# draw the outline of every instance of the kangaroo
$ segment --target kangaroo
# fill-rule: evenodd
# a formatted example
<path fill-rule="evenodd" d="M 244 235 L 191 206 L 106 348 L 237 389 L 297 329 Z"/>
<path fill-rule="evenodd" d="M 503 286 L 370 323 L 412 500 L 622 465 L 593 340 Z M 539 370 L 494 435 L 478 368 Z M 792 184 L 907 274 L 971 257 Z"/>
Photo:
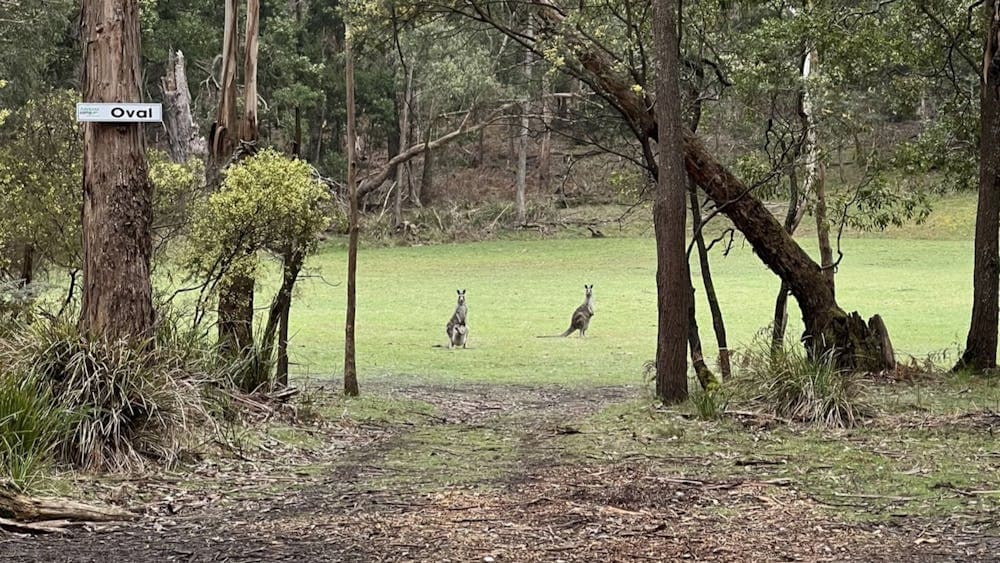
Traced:
<path fill-rule="evenodd" d="M 573 312 L 570 325 L 568 329 L 557 337 L 567 337 L 575 331 L 579 330 L 580 337 L 584 337 L 589 327 L 590 320 L 595 313 L 594 305 L 593 284 L 585 286 L 585 301 Z"/>
<path fill-rule="evenodd" d="M 466 296 L 465 298 L 466 290 L 457 290 L 458 299 L 456 308 L 454 313 L 446 326 L 446 330 L 449 340 L 449 349 L 459 346 L 463 348 L 467 348 L 468 332 L 468 327 L 466 323 L 467 315 Z"/>

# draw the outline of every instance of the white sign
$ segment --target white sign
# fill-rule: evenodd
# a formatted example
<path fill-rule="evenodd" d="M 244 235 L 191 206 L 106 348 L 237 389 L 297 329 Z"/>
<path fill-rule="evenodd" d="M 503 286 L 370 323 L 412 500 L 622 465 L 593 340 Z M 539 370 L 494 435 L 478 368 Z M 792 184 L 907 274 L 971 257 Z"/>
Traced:
<path fill-rule="evenodd" d="M 158 123 L 162 121 L 162 104 L 158 103 L 78 103 L 76 107 L 77 122 L 124 123 Z"/>

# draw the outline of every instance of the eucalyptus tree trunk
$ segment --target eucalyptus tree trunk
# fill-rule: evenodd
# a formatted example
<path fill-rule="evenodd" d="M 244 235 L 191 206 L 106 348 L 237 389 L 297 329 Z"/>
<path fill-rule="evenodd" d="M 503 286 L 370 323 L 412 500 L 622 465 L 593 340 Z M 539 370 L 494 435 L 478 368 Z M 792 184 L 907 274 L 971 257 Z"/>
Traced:
<path fill-rule="evenodd" d="M 242 143 L 251 144 L 256 144 L 258 137 L 258 120 L 257 116 L 258 100 L 257 73 L 258 62 L 259 40 L 260 0 L 247 0 L 244 60 L 244 110 L 240 138 Z"/>
<path fill-rule="evenodd" d="M 833 250 L 830 238 L 831 227 L 828 217 L 825 183 L 826 177 L 825 166 L 819 144 L 815 103 L 807 82 L 818 72 L 819 55 L 815 46 L 809 46 L 802 65 L 801 76 L 803 80 L 800 111 L 800 117 L 805 135 L 806 176 L 804 186 L 805 193 L 813 195 L 815 204 L 813 212 L 817 227 L 817 236 L 820 253 L 820 264 L 831 288 L 835 291 L 835 278 Z"/>
<path fill-rule="evenodd" d="M 523 62 L 525 82 L 524 91 L 521 98 L 520 109 L 521 116 L 516 148 L 517 152 L 517 162 L 515 188 L 515 198 L 517 221 L 519 225 L 523 225 L 527 222 L 526 199 L 527 161 L 529 124 L 529 113 L 530 109 L 529 94 L 532 71 L 532 54 L 530 48 L 525 48 Z M 532 33 L 530 22 L 526 33 L 530 37 Z"/>
<path fill-rule="evenodd" d="M 215 121 L 212 126 L 209 139 L 210 151 L 210 184 L 217 184 L 221 172 L 233 154 L 233 138 L 237 133 L 237 99 L 236 77 L 238 34 L 237 30 L 238 14 L 237 0 L 225 0 L 224 31 L 222 50 L 222 63 L 220 77 L 220 97 Z"/>
<path fill-rule="evenodd" d="M 86 123 L 84 127 L 82 242 L 84 264 L 82 310 L 78 325 L 89 338 L 139 342 L 151 335 L 155 317 L 150 276 L 152 205 L 152 186 L 148 177 L 143 125 Z M 83 0 L 82 21 L 84 53 L 83 98 L 85 102 L 140 102 L 140 36 L 138 0 Z"/>
<path fill-rule="evenodd" d="M 998 226 L 1000 222 L 1000 0 L 990 0 L 985 3 L 987 30 L 981 84 L 980 174 L 974 248 L 973 303 L 971 321 L 965 349 L 954 369 L 982 371 L 996 368 L 998 336 L 998 297 L 1000 270 Z"/>
<path fill-rule="evenodd" d="M 679 58 L 677 38 L 677 21 L 679 5 L 676 0 L 653 0 L 653 34 L 654 50 L 658 66 L 655 79 L 657 98 L 655 106 L 658 127 L 659 161 L 659 174 L 654 207 L 654 229 L 657 245 L 658 330 L 656 360 L 656 388 L 658 397 L 665 403 L 677 403 L 688 399 L 686 351 L 687 353 L 691 288 L 685 249 L 685 175 L 682 158 L 683 148 L 679 84 Z"/>
<path fill-rule="evenodd" d="M 197 139 L 197 126 L 192 117 L 190 92 L 186 74 L 186 66 L 183 52 L 179 51 L 169 53 L 166 73 L 161 82 L 164 98 L 165 128 L 168 140 L 170 159 L 176 163 L 186 163 L 191 156 L 200 152 L 200 144 Z"/>
<path fill-rule="evenodd" d="M 223 90 L 216 122 L 213 128 L 212 157 L 216 182 L 220 179 L 223 169 L 233 157 L 247 156 L 255 150 L 258 135 L 257 124 L 257 72 L 260 7 L 259 0 L 247 0 L 244 54 L 244 98 L 242 119 L 236 121 L 236 91 L 235 80 L 237 61 L 236 53 L 238 41 L 236 30 L 238 11 L 235 0 L 226 0 L 226 19 L 223 46 Z M 220 350 L 229 355 L 244 354 L 253 347 L 253 327 L 255 279 L 244 272 L 235 272 L 227 275 L 220 285 L 218 312 L 218 330 Z M 234 133 L 239 142 L 238 146 L 234 141 Z"/>
<path fill-rule="evenodd" d="M 399 104 L 399 149 L 401 153 L 410 144 L 410 112 L 413 78 L 413 67 L 404 63 L 405 75 L 404 89 Z M 404 185 L 406 178 L 406 163 L 395 166 L 395 182 L 396 188 L 394 202 L 394 224 L 398 229 L 403 223 L 402 205 Z M 405 232 L 400 233 L 405 236 Z"/>
<path fill-rule="evenodd" d="M 350 396 L 357 396 L 359 392 L 356 364 L 355 324 L 356 318 L 356 278 L 359 226 L 358 189 L 356 178 L 356 120 L 354 69 L 351 32 L 349 26 L 345 33 L 345 58 L 346 62 L 345 77 L 347 96 L 347 181 L 350 203 L 348 259 L 347 276 L 347 304 L 345 328 L 344 385 L 344 394 Z"/>

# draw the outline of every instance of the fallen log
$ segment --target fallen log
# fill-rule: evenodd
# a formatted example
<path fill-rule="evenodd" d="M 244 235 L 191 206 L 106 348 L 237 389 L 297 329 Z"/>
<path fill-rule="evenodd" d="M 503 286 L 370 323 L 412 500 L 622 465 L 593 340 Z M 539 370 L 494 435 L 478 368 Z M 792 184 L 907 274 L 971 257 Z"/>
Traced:
<path fill-rule="evenodd" d="M 32 497 L 17 493 L 7 488 L 0 486 L 0 518 L 9 519 L 22 522 L 38 522 L 58 520 L 93 522 L 104 522 L 130 520 L 138 517 L 133 513 L 116 507 L 92 505 L 71 500 L 47 497 Z"/>

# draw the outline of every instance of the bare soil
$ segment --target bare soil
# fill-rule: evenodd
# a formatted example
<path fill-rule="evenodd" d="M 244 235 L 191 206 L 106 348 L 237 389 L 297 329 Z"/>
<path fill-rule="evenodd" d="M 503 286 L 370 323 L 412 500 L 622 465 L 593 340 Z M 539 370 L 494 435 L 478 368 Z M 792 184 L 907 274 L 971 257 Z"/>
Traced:
<path fill-rule="evenodd" d="M 568 464 L 559 454 L 563 436 L 577 432 L 576 424 L 600 408 L 638 396 L 636 388 L 543 389 L 495 385 L 448 387 L 423 385 L 383 386 L 365 391 L 427 401 L 439 409 L 420 423 L 332 421 L 309 430 L 323 445 L 308 449 L 266 442 L 217 460 L 203 459 L 185 474 L 88 483 L 93 495 L 142 513 L 137 522 L 80 527 L 63 534 L 31 537 L 0 532 L 0 561 L 637 561 L 641 560 L 788 561 L 986 561 L 1000 558 L 1000 540 L 987 532 L 995 523 L 954 519 L 920 520 L 910 518 L 884 524 L 850 524 L 785 481 L 716 481 L 697 478 L 698 464 L 686 476 L 659 472 L 655 457 L 633 454 Z M 420 436 L 460 436 L 464 433 L 488 432 L 491 446 L 422 442 Z M 452 463 L 464 457 L 481 475 L 449 481 Z"/>

